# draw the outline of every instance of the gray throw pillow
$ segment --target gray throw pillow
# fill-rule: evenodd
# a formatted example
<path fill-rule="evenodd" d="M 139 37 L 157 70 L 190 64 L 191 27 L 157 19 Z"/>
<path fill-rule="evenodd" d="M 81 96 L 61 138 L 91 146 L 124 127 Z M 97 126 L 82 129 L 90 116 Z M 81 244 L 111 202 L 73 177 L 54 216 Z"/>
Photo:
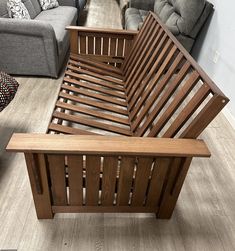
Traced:
<path fill-rule="evenodd" d="M 28 11 L 25 6 L 22 2 L 21 0 L 9 0 L 7 1 L 7 5 L 8 13 L 10 18 L 23 19 L 31 19 Z"/>
<path fill-rule="evenodd" d="M 58 7 L 59 5 L 58 1 L 56 0 L 39 0 L 39 2 L 41 6 L 42 10 L 46 10 Z"/>

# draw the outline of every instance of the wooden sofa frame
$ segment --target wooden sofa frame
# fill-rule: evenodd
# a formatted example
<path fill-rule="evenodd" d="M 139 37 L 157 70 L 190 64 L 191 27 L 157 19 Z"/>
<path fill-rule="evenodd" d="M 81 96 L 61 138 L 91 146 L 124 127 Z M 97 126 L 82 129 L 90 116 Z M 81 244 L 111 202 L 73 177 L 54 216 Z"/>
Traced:
<path fill-rule="evenodd" d="M 140 31 L 108 30 L 79 27 L 67 27 L 71 34 L 71 55 L 46 134 L 14 134 L 7 147 L 8 151 L 24 152 L 38 219 L 52 218 L 55 213 L 94 212 L 154 212 L 158 218 L 167 219 L 171 216 L 193 157 L 209 157 L 210 153 L 203 141 L 196 139 L 212 120 L 229 101 L 225 96 L 178 42 L 154 13 L 150 13 Z"/>

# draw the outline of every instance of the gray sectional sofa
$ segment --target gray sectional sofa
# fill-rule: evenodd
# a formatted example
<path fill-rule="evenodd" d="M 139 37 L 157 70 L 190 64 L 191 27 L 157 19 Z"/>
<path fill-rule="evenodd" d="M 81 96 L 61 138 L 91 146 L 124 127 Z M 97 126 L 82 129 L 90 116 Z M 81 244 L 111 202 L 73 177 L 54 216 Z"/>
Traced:
<path fill-rule="evenodd" d="M 176 37 L 187 50 L 190 51 L 200 30 L 204 24 L 207 18 L 213 9 L 213 5 L 205 0 L 129 0 L 129 7 L 125 12 L 125 28 L 131 30 L 136 30 L 140 27 L 148 13 L 148 11 L 154 11 L 166 25 L 168 28 Z"/>
<path fill-rule="evenodd" d="M 22 0 L 29 12 L 31 20 L 22 20 L 9 18 L 7 10 L 7 0 L 0 0 L 0 70 L 10 74 L 25 75 L 39 75 L 44 76 L 57 77 L 62 66 L 69 48 L 69 34 L 64 28 L 69 25 L 76 25 L 79 9 L 84 7 L 85 0 L 81 0 L 80 6 L 78 0 L 59 0 L 59 4 L 63 5 L 56 8 L 44 11 L 41 10 L 38 0 Z"/>

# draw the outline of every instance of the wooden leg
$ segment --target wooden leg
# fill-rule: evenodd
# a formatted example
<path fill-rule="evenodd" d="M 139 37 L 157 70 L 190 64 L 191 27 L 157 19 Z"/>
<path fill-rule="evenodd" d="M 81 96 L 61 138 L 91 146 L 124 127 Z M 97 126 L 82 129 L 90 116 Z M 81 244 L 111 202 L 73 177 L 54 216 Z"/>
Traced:
<path fill-rule="evenodd" d="M 157 218 L 163 219 L 167 219 L 171 218 L 174 209 L 180 192 L 184 182 L 186 176 L 190 165 L 192 160 L 192 158 L 176 158 L 173 162 L 171 168 L 171 169 L 162 199 L 160 205 L 159 211 L 156 215 Z"/>
<path fill-rule="evenodd" d="M 25 158 L 29 176 L 35 207 L 38 219 L 51 219 L 53 218 L 53 214 L 51 204 L 51 199 L 49 190 L 47 173 L 45 160 L 45 156 L 42 154 L 37 154 L 25 153 Z"/>

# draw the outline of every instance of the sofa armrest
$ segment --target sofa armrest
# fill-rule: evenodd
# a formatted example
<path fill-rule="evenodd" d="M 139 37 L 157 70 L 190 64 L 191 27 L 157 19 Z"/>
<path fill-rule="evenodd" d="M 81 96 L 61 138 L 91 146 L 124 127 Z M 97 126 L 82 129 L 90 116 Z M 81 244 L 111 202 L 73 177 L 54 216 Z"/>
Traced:
<path fill-rule="evenodd" d="M 0 33 L 1 31 L 0 42 L 1 45 L 0 50 L 0 55 L 1 61 L 0 68 L 5 69 L 10 73 L 15 74 L 25 74 L 22 71 L 23 67 L 28 67 L 32 64 L 32 60 L 40 62 L 38 65 L 42 65 L 49 72 L 45 75 L 56 77 L 57 75 L 57 70 L 58 58 L 57 43 L 54 30 L 52 26 L 45 22 L 33 20 L 17 20 L 5 18 L 0 18 Z M 14 65 L 15 58 L 21 58 L 24 57 L 24 61 L 21 70 L 21 65 Z M 8 66 L 2 67 L 3 62 Z M 12 69 L 17 68 L 16 71 Z"/>
<path fill-rule="evenodd" d="M 153 11 L 154 10 L 154 6 L 155 0 L 129 0 L 129 7 L 132 8 L 140 9 L 149 11 Z"/>
<path fill-rule="evenodd" d="M 203 140 L 191 139 L 154 138 L 134 137 L 101 136 L 77 135 L 35 134 L 14 133 L 6 149 L 6 150 L 10 151 L 30 153 L 64 154 L 95 154 L 103 156 L 109 155 L 141 156 L 172 157 L 210 157 L 210 153 L 206 145 Z"/>

